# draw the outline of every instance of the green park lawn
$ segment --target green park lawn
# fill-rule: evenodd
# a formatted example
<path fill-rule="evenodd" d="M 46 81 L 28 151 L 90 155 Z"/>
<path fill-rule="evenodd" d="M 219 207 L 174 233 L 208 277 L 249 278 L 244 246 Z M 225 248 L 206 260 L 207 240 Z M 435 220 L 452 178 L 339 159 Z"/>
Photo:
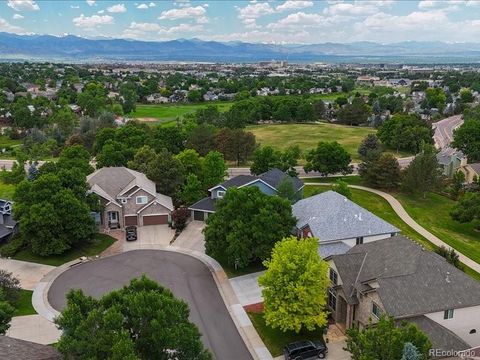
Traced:
<path fill-rule="evenodd" d="M 22 140 L 14 140 L 4 135 L 0 135 L 0 148 L 11 147 L 19 145 L 22 143 Z"/>
<path fill-rule="evenodd" d="M 298 334 L 293 331 L 282 332 L 278 329 L 273 329 L 267 326 L 263 317 L 263 313 L 248 312 L 248 315 L 259 335 L 272 355 L 274 357 L 282 355 L 284 347 L 290 343 L 302 340 L 315 340 L 323 338 L 323 329 L 319 329 L 314 331 L 302 331 Z"/>
<path fill-rule="evenodd" d="M 247 130 L 252 132 L 256 137 L 257 142 L 264 146 L 271 146 L 278 149 L 283 150 L 292 145 L 298 145 L 303 152 L 315 148 L 319 141 L 336 141 L 342 145 L 350 154 L 353 160 L 358 160 L 358 155 L 357 150 L 359 145 L 364 137 L 371 133 L 375 133 L 376 130 L 366 127 L 357 127 L 324 123 L 312 124 L 278 124 L 258 125 L 248 126 Z"/>
<path fill-rule="evenodd" d="M 87 243 L 84 245 L 70 250 L 63 254 L 44 257 L 33 254 L 30 249 L 24 249 L 18 252 L 13 258 L 19 260 L 44 264 L 54 266 L 59 266 L 65 263 L 79 258 L 83 256 L 94 256 L 99 254 L 112 245 L 115 239 L 107 235 L 97 233 L 91 243 Z"/>
<path fill-rule="evenodd" d="M 16 186 L 12 184 L 7 184 L 3 183 L 0 179 L 0 199 L 11 200 L 13 199 L 13 197 L 15 190 Z"/>
<path fill-rule="evenodd" d="M 21 289 L 20 292 L 20 298 L 18 302 L 15 306 L 15 311 L 13 315 L 14 316 L 18 316 L 33 315 L 37 313 L 33 307 L 32 303 L 32 299 L 33 291 Z"/>

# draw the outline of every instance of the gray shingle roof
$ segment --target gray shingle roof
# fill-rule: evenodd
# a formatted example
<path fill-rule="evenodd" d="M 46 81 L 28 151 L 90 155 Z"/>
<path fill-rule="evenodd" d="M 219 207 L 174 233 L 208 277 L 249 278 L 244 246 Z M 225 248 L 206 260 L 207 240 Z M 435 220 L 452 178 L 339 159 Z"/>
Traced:
<path fill-rule="evenodd" d="M 207 197 L 202 199 L 190 206 L 189 207 L 190 210 L 198 210 L 210 212 L 214 212 L 215 210 L 215 200 L 209 197 Z"/>
<path fill-rule="evenodd" d="M 331 256 L 336 255 L 338 255 L 346 253 L 351 247 L 345 243 L 341 241 L 338 242 L 330 243 L 320 245 L 318 248 L 318 252 L 320 256 L 324 259 Z"/>
<path fill-rule="evenodd" d="M 398 233 L 400 230 L 341 195 L 333 191 L 328 191 L 299 201 L 292 206 L 293 214 L 298 220 L 297 224 L 297 228 L 301 229 L 307 225 L 309 226 L 313 236 L 317 237 L 321 242 L 346 239 L 392 233 Z"/>
<path fill-rule="evenodd" d="M 230 187 L 239 187 L 257 179 L 257 177 L 256 176 L 248 175 L 239 175 L 227 180 L 220 184 L 215 186 L 216 187 L 221 186 L 226 189 Z"/>
<path fill-rule="evenodd" d="M 392 238 L 376 241 L 352 247 L 346 254 L 332 257 L 339 272 L 340 277 L 344 283 L 344 290 L 349 291 L 354 288 L 360 290 L 365 287 L 367 282 L 375 280 L 380 284 L 377 291 L 383 305 L 389 315 L 396 317 L 409 317 L 446 310 L 480 305 L 480 283 L 446 262 L 444 258 L 430 251 L 425 250 L 419 245 L 402 236 L 397 236 Z M 355 301 L 353 296 L 349 301 Z"/>
<path fill-rule="evenodd" d="M 277 190 L 278 187 L 284 179 L 289 179 L 292 183 L 294 190 L 297 191 L 301 189 L 304 185 L 302 181 L 297 177 L 292 177 L 287 174 L 279 169 L 274 168 L 260 175 L 259 174 L 259 178 Z"/>
<path fill-rule="evenodd" d="M 480 163 L 473 163 L 469 164 L 470 167 L 478 174 L 480 174 Z"/>
<path fill-rule="evenodd" d="M 6 336 L 0 336 L 0 357 L 4 360 L 16 360 L 20 359 L 25 360 L 54 360 L 62 358 L 59 352 L 50 346 L 38 344 L 31 342 L 13 338 Z"/>

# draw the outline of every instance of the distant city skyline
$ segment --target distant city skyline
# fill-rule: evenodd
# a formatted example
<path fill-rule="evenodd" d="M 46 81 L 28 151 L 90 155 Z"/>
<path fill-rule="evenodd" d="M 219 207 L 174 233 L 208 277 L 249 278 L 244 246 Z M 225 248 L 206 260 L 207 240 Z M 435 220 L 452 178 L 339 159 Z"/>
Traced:
<path fill-rule="evenodd" d="M 450 0 L 396 1 L 392 0 L 358 1 L 193 1 L 186 0 L 166 1 L 98 1 L 93 0 L 79 1 L 54 1 L 8 0 L 0 2 L 0 31 L 21 34 L 40 34 L 61 35 L 70 34 L 90 38 L 102 37 L 160 41 L 183 38 L 198 38 L 203 40 L 278 43 L 310 43 L 370 41 L 384 43 L 413 41 L 480 42 L 480 0 Z"/>

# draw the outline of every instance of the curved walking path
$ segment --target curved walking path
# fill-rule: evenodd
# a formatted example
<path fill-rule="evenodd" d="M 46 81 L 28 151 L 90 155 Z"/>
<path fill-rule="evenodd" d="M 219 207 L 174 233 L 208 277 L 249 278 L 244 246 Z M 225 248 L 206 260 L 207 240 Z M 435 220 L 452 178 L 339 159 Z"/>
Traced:
<path fill-rule="evenodd" d="M 405 223 L 432 243 L 437 246 L 443 246 L 449 249 L 454 249 L 457 253 L 461 262 L 470 268 L 480 273 L 480 264 L 476 262 L 467 256 L 461 253 L 421 226 L 409 215 L 398 200 L 393 196 L 383 191 L 363 186 L 355 185 L 349 185 L 349 187 L 366 191 L 379 195 L 389 203 L 395 212 Z M 306 182 L 305 185 L 320 186 L 331 186 L 333 183 L 316 183 Z"/>

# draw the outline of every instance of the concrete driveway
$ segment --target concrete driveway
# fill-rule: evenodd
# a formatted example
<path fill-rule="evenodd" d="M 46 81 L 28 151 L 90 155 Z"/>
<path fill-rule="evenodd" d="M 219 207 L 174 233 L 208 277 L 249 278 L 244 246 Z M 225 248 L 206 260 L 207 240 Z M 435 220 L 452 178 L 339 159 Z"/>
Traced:
<path fill-rule="evenodd" d="M 57 328 L 55 324 L 46 319 L 40 315 L 29 315 L 23 316 L 13 317 L 10 323 L 10 328 L 5 335 L 15 338 L 46 345 L 56 343 L 61 335 L 61 331 Z"/>
<path fill-rule="evenodd" d="M 191 221 L 178 237 L 174 241 L 173 245 L 184 249 L 193 250 L 205 253 L 205 248 L 204 235 L 202 232 L 205 226 L 205 223 L 201 221 Z"/>
<path fill-rule="evenodd" d="M 215 358 L 220 360 L 227 359 L 247 360 L 252 358 L 233 321 L 225 305 L 210 271 L 204 263 L 197 259 L 184 254 L 166 251 L 138 250 L 96 260 L 73 267 L 60 275 L 52 284 L 48 293 L 48 299 L 53 308 L 60 311 L 66 304 L 65 294 L 72 288 L 82 288 L 86 294 L 97 297 L 127 284 L 131 279 L 145 274 L 171 290 L 178 297 L 184 300 L 189 304 L 191 321 L 197 325 L 202 335 L 202 341 L 212 352 Z"/>
<path fill-rule="evenodd" d="M 237 297 L 242 305 L 243 306 L 260 303 L 263 302 L 262 294 L 262 290 L 258 283 L 258 277 L 264 273 L 262 270 L 262 272 L 258 272 L 244 275 L 228 279 Z"/>
<path fill-rule="evenodd" d="M 10 272 L 20 281 L 20 285 L 22 289 L 30 290 L 34 290 L 38 282 L 42 279 L 44 275 L 51 271 L 54 267 L 52 266 L 10 259 L 0 258 L 0 269 Z"/>
<path fill-rule="evenodd" d="M 150 225 L 148 226 L 139 226 L 137 229 L 138 238 L 136 241 L 128 242 L 125 240 L 123 240 L 123 251 L 158 248 L 161 247 L 166 247 L 170 245 L 170 241 L 174 238 L 174 230 L 167 225 Z"/>

